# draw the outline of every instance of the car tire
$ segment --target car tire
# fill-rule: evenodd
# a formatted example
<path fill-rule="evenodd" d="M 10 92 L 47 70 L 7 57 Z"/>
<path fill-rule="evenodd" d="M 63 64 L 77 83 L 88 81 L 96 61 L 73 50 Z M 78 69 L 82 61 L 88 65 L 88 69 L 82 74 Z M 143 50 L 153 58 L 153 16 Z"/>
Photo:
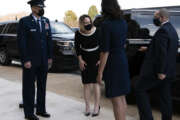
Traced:
<path fill-rule="evenodd" d="M 1 48 L 0 51 L 0 64 L 5 65 L 10 65 L 11 64 L 11 60 L 9 56 L 6 48 Z"/>
<path fill-rule="evenodd" d="M 53 63 L 51 69 L 50 67 L 49 72 L 55 73 L 62 72 L 63 72 L 63 68 L 59 68 L 56 63 Z"/>

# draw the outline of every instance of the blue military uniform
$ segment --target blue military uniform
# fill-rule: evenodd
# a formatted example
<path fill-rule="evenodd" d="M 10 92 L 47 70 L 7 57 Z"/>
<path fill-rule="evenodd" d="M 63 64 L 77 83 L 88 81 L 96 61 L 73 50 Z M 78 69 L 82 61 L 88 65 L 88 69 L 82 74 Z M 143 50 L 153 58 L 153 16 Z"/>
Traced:
<path fill-rule="evenodd" d="M 23 99 L 25 116 L 30 116 L 34 114 L 34 109 L 35 89 L 35 81 L 37 81 L 37 112 L 43 113 L 46 112 L 45 104 L 46 88 L 46 84 L 48 68 L 48 59 L 52 59 L 52 44 L 51 31 L 50 24 L 48 19 L 44 17 L 41 17 L 40 21 L 36 20 L 33 16 L 32 14 L 23 18 L 19 21 L 18 32 L 18 42 L 19 50 L 21 55 L 21 59 L 23 67 Z M 29 60 L 33 66 L 29 69 L 28 69 L 24 67 L 24 63 L 28 62 Z"/>

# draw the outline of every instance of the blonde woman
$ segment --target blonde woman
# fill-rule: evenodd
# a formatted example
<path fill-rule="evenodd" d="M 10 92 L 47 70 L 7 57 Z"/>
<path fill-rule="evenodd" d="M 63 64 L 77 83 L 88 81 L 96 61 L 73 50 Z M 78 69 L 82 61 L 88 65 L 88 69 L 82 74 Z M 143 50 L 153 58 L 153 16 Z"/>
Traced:
<path fill-rule="evenodd" d="M 94 109 L 92 115 L 92 117 L 98 116 L 100 111 L 100 104 L 99 106 L 100 100 L 100 86 L 97 84 L 96 79 L 98 71 L 99 61 L 99 46 L 98 37 L 97 39 L 98 31 L 97 32 L 96 27 L 93 26 L 91 18 L 87 15 L 82 15 L 79 19 L 79 24 L 80 30 L 76 32 L 75 37 L 75 49 L 78 57 L 80 70 L 81 70 L 82 82 L 84 87 L 84 91 L 85 109 L 85 116 L 89 116 L 91 114 L 90 109 L 90 104 L 91 90 L 91 86 L 93 87 L 94 93 Z"/>

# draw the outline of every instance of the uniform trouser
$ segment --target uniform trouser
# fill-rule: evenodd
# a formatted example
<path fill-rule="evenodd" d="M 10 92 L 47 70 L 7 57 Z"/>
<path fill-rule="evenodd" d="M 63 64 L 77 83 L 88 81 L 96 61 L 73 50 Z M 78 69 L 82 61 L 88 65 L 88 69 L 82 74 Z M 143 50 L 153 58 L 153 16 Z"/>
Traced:
<path fill-rule="evenodd" d="M 135 88 L 136 96 L 136 100 L 139 112 L 140 118 L 140 120 L 153 120 L 152 111 L 149 98 L 147 92 L 147 91 L 152 89 L 155 88 L 157 89 L 158 96 L 160 105 L 160 109 L 162 116 L 162 120 L 172 120 L 172 105 L 171 88 L 171 81 L 170 79 L 166 79 L 162 81 L 163 80 L 155 79 L 145 78 L 141 78 L 137 83 Z"/>
<path fill-rule="evenodd" d="M 46 68 L 42 66 L 38 66 L 40 67 L 32 67 L 31 69 L 27 69 L 23 68 L 23 96 L 24 110 L 25 116 L 30 116 L 34 114 L 34 110 L 35 92 L 35 81 L 37 81 L 37 108 L 36 112 L 40 112 L 41 113 L 46 112 L 45 102 L 46 90 L 47 72 Z"/>

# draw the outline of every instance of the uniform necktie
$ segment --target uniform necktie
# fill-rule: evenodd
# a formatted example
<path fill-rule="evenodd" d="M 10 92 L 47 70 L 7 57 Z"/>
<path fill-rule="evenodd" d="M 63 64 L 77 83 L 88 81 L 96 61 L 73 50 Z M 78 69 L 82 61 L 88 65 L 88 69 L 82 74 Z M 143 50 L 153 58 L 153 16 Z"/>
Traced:
<path fill-rule="evenodd" d="M 38 28 L 40 32 L 42 32 L 40 22 L 41 22 L 38 18 L 37 22 Z"/>

